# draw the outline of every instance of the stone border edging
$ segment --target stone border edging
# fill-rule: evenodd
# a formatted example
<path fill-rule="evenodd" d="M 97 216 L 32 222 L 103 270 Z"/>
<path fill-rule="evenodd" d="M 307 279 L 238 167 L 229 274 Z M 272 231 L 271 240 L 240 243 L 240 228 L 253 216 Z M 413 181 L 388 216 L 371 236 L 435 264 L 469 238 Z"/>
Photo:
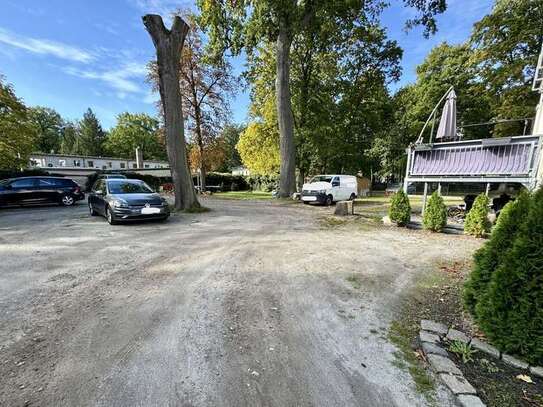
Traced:
<path fill-rule="evenodd" d="M 429 320 L 421 320 L 421 329 L 419 333 L 419 339 L 421 343 L 422 350 L 430 365 L 445 385 L 455 396 L 459 405 L 465 407 L 484 407 L 485 405 L 476 394 L 476 390 L 466 379 L 456 365 L 449 357 L 447 351 L 440 345 L 447 342 L 458 341 L 469 344 L 479 351 L 498 359 L 511 366 L 518 369 L 527 370 L 535 376 L 543 379 L 543 367 L 535 366 L 529 366 L 529 364 L 510 355 L 501 352 L 493 346 L 484 342 L 477 338 L 472 338 L 462 332 L 442 324 Z"/>

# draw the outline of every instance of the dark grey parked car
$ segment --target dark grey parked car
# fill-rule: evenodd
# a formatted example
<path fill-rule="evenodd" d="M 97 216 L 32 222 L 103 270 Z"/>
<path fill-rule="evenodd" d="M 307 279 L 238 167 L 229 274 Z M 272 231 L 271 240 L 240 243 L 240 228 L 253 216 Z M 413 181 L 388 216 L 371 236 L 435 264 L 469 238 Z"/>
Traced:
<path fill-rule="evenodd" d="M 124 221 L 152 219 L 163 220 L 167 219 L 170 214 L 169 207 L 167 201 L 154 191 L 144 182 L 140 180 L 128 179 L 98 179 L 89 194 L 88 201 L 90 216 L 100 215 L 104 216 L 110 224 L 114 224 Z"/>

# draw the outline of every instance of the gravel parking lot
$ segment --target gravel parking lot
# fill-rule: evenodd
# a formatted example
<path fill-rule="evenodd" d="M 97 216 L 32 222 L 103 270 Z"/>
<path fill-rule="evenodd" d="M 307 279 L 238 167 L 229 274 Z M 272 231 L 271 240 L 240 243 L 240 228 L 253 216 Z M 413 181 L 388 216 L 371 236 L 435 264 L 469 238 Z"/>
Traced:
<path fill-rule="evenodd" d="M 89 217 L 85 203 L 69 208 L 53 207 L 0 209 L 0 405 L 5 406 L 342 406 L 426 406 L 426 400 L 416 392 L 410 375 L 394 365 L 394 346 L 387 341 L 387 327 L 397 311 L 398 299 L 418 275 L 441 261 L 456 261 L 468 257 L 477 245 L 473 239 L 380 227 L 323 227 L 320 219 L 332 209 L 263 201 L 229 201 L 210 198 L 203 203 L 212 209 L 211 213 L 174 215 L 167 223 L 143 223 L 109 226 L 102 217 Z M 447 393 L 439 392 L 439 405 L 450 405 Z M 355 286 L 346 279 L 355 275 L 359 284 Z"/>

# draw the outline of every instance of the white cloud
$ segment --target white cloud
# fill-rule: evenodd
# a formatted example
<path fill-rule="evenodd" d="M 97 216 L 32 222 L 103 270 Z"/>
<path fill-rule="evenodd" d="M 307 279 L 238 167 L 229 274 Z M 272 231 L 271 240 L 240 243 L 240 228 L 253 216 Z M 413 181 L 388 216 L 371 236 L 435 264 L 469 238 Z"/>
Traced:
<path fill-rule="evenodd" d="M 147 72 L 145 65 L 133 62 L 123 64 L 120 68 L 101 71 L 93 70 L 83 70 L 73 67 L 67 67 L 62 69 L 68 74 L 82 78 L 99 80 L 105 83 L 109 86 L 117 91 L 116 95 L 120 99 L 125 99 L 128 93 L 143 93 L 139 83 L 133 79 L 141 78 L 145 76 Z"/>
<path fill-rule="evenodd" d="M 129 0 L 129 2 L 136 6 L 142 11 L 148 13 L 156 13 L 160 14 L 164 16 L 178 9 L 185 9 L 191 6 L 190 2 L 182 0 Z"/>
<path fill-rule="evenodd" d="M 157 14 L 162 16 L 164 23 L 167 27 L 172 24 L 171 15 L 178 10 L 191 10 L 195 12 L 197 11 L 194 1 L 180 0 L 127 0 L 129 4 L 133 5 L 145 14 Z M 141 26 L 141 19 L 137 24 Z"/>
<path fill-rule="evenodd" d="M 0 28 L 0 42 L 32 53 L 44 55 L 50 55 L 59 58 L 75 62 L 88 63 L 94 60 L 96 57 L 89 52 L 82 49 L 59 42 L 46 39 L 27 37 L 13 33 L 7 30 Z"/>
<path fill-rule="evenodd" d="M 153 104 L 153 105 L 158 101 L 160 100 L 160 97 L 158 93 L 154 92 L 150 92 L 143 98 L 143 102 L 147 104 Z"/>

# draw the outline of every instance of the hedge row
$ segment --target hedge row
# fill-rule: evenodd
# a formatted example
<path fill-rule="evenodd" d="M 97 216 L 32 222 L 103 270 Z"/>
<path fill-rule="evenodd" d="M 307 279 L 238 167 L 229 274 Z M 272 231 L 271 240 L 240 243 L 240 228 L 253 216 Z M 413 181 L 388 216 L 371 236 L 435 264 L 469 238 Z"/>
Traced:
<path fill-rule="evenodd" d="M 543 365 L 543 188 L 530 196 L 522 194 L 513 202 L 508 203 L 501 212 L 496 226 L 492 232 L 489 240 L 475 255 L 475 266 L 465 286 L 463 294 L 465 306 L 472 314 L 487 337 L 502 351 L 519 355 L 531 364 Z"/>
<path fill-rule="evenodd" d="M 227 173 L 210 172 L 206 174 L 206 186 L 211 187 L 218 187 L 222 191 L 232 191 L 245 190 L 249 189 L 249 185 L 244 176 L 238 175 L 234 175 Z M 193 177 L 193 181 L 195 185 L 197 185 L 197 181 L 196 177 Z"/>

